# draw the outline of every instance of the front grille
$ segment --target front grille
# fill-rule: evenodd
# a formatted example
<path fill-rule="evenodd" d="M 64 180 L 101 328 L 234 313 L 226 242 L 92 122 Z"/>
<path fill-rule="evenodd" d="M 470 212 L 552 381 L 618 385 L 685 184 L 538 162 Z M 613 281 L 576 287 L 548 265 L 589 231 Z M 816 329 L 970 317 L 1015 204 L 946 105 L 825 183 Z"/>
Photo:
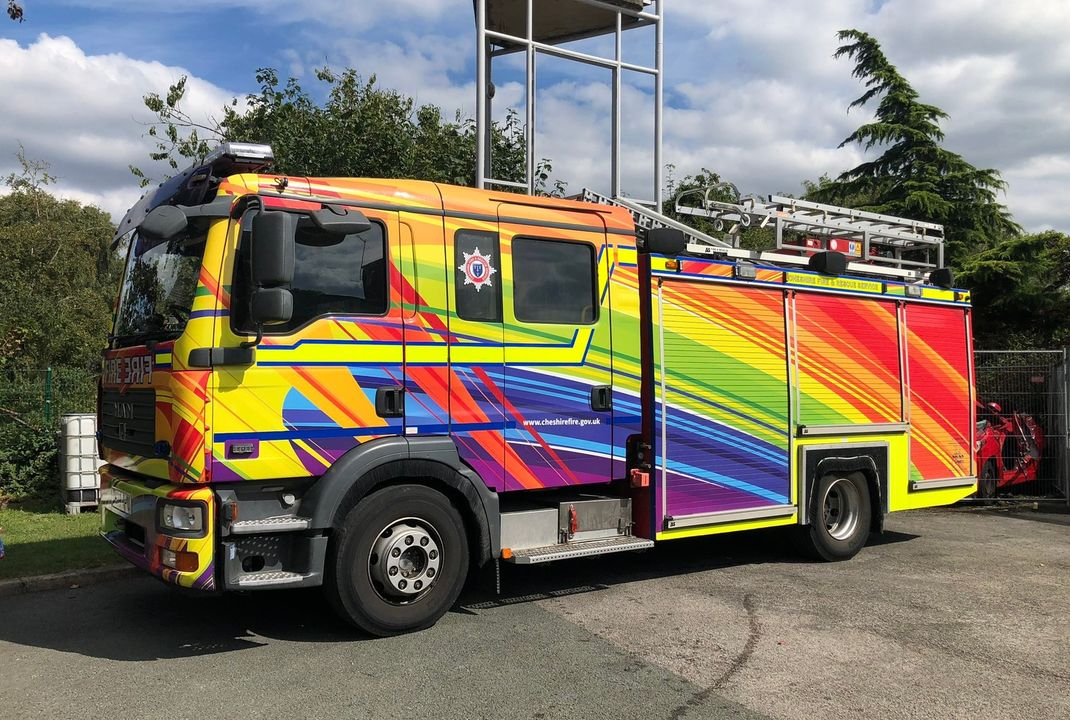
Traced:
<path fill-rule="evenodd" d="M 128 390 L 124 393 L 114 390 L 103 390 L 101 398 L 101 441 L 104 447 L 117 451 L 151 458 L 155 456 L 155 395 L 153 390 Z"/>

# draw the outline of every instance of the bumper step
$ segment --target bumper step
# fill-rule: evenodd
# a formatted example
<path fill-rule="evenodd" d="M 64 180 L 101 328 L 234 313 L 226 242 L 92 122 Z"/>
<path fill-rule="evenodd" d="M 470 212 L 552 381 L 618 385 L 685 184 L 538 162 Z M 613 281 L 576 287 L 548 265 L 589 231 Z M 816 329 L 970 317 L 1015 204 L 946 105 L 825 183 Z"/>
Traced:
<path fill-rule="evenodd" d="M 508 561 L 517 564 L 533 564 L 566 559 L 645 549 L 651 548 L 655 544 L 652 540 L 627 536 L 622 536 L 614 538 L 554 545 L 518 550 L 514 550 L 512 556 Z"/>
<path fill-rule="evenodd" d="M 238 521 L 229 524 L 229 532 L 235 535 L 298 531 L 308 529 L 311 523 L 309 518 L 290 516 L 282 516 L 254 520 Z"/>
<path fill-rule="evenodd" d="M 284 571 L 264 571 L 240 576 L 236 582 L 236 589 L 254 589 L 270 587 L 294 587 L 311 584 L 318 579 L 317 574 L 306 574 Z"/>

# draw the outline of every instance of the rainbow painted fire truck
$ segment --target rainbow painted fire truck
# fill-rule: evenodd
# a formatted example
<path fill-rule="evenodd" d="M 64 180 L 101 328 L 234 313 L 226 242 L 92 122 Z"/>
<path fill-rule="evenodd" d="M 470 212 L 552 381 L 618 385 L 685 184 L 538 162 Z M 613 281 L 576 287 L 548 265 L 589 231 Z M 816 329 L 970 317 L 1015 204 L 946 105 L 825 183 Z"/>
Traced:
<path fill-rule="evenodd" d="M 632 203 L 589 193 L 572 201 L 414 181 L 289 177 L 261 174 L 272 158 L 266 146 L 231 143 L 143 198 L 120 224 L 116 238 L 129 237 L 129 253 L 101 383 L 99 405 L 105 496 L 102 533 L 121 555 L 169 584 L 209 591 L 241 591 L 321 585 L 340 614 L 369 633 L 385 635 L 429 627 L 455 602 L 470 570 L 497 562 L 532 563 L 648 548 L 658 541 L 791 524 L 821 559 L 843 560 L 856 554 L 889 512 L 951 503 L 975 491 L 973 396 L 969 297 L 940 265 L 941 227 L 778 197 L 724 204 L 699 195 L 685 210 L 732 229 L 758 222 L 776 232 L 777 249 L 749 252 Z"/>

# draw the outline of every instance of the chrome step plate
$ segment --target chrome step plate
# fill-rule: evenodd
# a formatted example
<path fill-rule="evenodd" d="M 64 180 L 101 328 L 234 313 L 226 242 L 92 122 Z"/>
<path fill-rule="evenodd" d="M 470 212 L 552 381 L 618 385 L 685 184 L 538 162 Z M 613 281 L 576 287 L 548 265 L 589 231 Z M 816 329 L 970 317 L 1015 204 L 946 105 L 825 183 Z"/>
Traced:
<path fill-rule="evenodd" d="M 246 588 L 254 588 L 272 586 L 299 585 L 303 584 L 308 576 L 299 573 L 284 571 L 264 571 L 240 576 L 236 584 L 239 589 Z"/>
<path fill-rule="evenodd" d="M 239 521 L 229 524 L 229 532 L 235 535 L 298 531 L 308 529 L 310 525 L 310 518 L 290 516 L 282 516 L 253 520 Z"/>
<path fill-rule="evenodd" d="M 534 564 L 565 559 L 652 548 L 654 544 L 652 540 L 627 536 L 621 536 L 614 538 L 574 543 L 561 544 L 518 550 L 514 550 L 512 556 L 508 561 L 517 564 Z"/>

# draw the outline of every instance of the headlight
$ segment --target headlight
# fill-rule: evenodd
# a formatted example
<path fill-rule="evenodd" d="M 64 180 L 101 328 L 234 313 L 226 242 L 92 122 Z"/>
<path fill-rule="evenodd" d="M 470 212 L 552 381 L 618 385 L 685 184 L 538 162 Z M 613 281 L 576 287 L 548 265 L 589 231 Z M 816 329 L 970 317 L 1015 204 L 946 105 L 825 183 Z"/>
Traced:
<path fill-rule="evenodd" d="M 160 523 L 162 528 L 166 530 L 176 530 L 185 533 L 201 533 L 204 529 L 204 507 L 199 505 L 180 505 L 165 503 L 161 506 L 160 517 Z"/>

